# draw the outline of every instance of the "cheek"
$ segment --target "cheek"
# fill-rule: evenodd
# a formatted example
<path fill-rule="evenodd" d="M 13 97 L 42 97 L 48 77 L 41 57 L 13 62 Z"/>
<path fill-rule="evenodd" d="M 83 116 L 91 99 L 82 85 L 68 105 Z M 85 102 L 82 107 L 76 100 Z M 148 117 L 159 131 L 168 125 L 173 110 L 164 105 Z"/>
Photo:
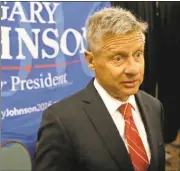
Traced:
<path fill-rule="evenodd" d="M 103 60 L 102 62 L 96 61 L 95 62 L 95 68 L 96 72 L 103 72 L 101 71 L 105 70 L 105 66 Z"/>
<path fill-rule="evenodd" d="M 96 69 L 95 70 L 97 71 L 95 71 L 99 78 L 103 79 L 104 80 L 109 79 L 107 80 L 112 79 L 110 78 L 114 75 L 111 75 L 111 71 L 108 66 L 104 63 L 102 62 L 103 63 L 98 63 L 98 65 L 96 65 Z"/>
<path fill-rule="evenodd" d="M 117 79 L 118 81 L 121 76 L 122 74 L 122 69 L 120 68 L 116 69 L 118 68 L 110 68 L 108 71 L 110 76 L 112 80 L 116 81 Z"/>
<path fill-rule="evenodd" d="M 138 65 L 139 67 L 139 71 L 142 75 L 144 72 L 145 67 L 144 63 L 144 59 L 140 60 L 142 61 L 139 61 Z"/>
<path fill-rule="evenodd" d="M 144 71 L 145 73 L 144 69 L 144 65 L 142 65 L 140 69 L 140 74 L 141 84 L 144 78 Z"/>
<path fill-rule="evenodd" d="M 125 66 L 123 65 L 119 66 L 115 66 L 111 65 L 107 68 L 109 68 L 109 72 L 110 72 L 112 76 L 117 77 L 121 76 L 123 73 L 125 69 Z"/>
<path fill-rule="evenodd" d="M 141 66 L 141 67 L 140 71 L 143 76 L 144 74 L 144 68 L 145 70 L 144 62 Z"/>

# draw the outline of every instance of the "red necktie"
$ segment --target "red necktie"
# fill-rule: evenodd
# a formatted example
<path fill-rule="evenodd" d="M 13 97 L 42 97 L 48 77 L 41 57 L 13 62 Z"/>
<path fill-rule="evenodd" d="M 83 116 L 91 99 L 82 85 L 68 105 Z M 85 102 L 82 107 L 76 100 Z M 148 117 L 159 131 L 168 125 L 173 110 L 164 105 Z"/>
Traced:
<path fill-rule="evenodd" d="M 133 166 L 135 171 L 147 171 L 149 164 L 148 158 L 143 144 L 140 136 L 137 129 L 132 116 L 131 105 L 132 104 L 127 103 L 120 106 L 120 111 L 124 118 L 125 122 L 125 135 L 128 146 L 129 152 Z"/>

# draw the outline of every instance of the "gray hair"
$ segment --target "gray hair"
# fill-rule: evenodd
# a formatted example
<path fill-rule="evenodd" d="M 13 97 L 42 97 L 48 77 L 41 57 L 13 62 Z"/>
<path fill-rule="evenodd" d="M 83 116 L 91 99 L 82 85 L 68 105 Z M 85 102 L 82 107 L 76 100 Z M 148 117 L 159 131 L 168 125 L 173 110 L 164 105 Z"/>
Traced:
<path fill-rule="evenodd" d="M 107 35 L 105 34 L 109 33 L 117 35 L 122 35 L 132 31 L 139 31 L 143 33 L 145 33 L 148 27 L 147 23 L 141 21 L 136 18 L 131 12 L 126 10 L 122 8 L 114 7 L 110 7 L 112 8 L 105 8 L 97 12 L 96 12 L 91 16 L 89 18 L 87 22 L 87 27 L 86 36 L 88 48 L 89 51 L 96 51 L 98 47 L 97 43 L 101 40 L 102 36 Z"/>

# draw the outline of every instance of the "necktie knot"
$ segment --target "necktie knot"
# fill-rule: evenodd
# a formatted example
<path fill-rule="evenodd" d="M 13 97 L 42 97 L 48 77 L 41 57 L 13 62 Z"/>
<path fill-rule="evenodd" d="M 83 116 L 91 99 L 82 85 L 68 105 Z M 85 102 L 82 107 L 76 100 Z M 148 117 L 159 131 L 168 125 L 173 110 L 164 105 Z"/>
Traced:
<path fill-rule="evenodd" d="M 126 119 L 132 116 L 132 112 L 131 109 L 132 107 L 130 103 L 124 103 L 126 104 L 122 104 L 120 107 L 120 112 L 123 116 L 125 120 Z"/>

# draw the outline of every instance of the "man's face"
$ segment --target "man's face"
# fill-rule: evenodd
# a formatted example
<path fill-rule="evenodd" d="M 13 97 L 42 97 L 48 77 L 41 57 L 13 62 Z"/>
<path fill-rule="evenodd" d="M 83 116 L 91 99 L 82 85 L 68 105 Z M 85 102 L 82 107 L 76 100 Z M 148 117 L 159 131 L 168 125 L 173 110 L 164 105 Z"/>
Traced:
<path fill-rule="evenodd" d="M 89 67 L 95 70 L 95 74 L 98 81 L 109 94 L 114 97 L 118 99 L 125 100 L 131 95 L 136 94 L 143 80 L 144 72 L 144 35 L 140 32 L 132 32 L 125 35 L 107 35 L 102 38 L 101 43 L 97 46 L 100 46 L 100 50 L 96 53 L 92 53 L 88 52 L 85 53 L 86 57 Z"/>

